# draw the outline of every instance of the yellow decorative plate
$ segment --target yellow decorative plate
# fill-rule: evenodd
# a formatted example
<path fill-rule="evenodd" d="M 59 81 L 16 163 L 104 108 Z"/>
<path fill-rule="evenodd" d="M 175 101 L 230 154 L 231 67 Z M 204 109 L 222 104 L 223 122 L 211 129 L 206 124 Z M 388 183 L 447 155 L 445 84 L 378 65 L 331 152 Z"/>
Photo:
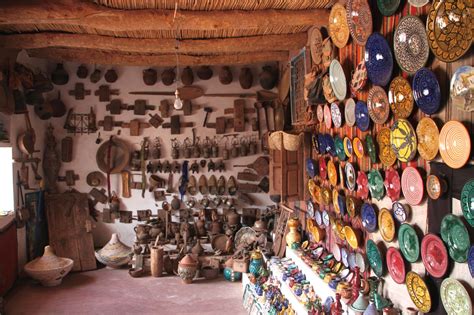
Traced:
<path fill-rule="evenodd" d="M 320 186 L 315 183 L 313 179 L 309 179 L 308 182 L 308 189 L 311 195 L 316 203 L 321 204 L 321 190 Z"/>
<path fill-rule="evenodd" d="M 423 313 L 428 313 L 431 308 L 431 297 L 427 286 L 423 279 L 415 272 L 411 271 L 407 273 L 405 282 L 409 294 L 416 307 Z"/>
<path fill-rule="evenodd" d="M 422 158 L 429 161 L 434 159 L 438 153 L 439 141 L 439 132 L 438 128 L 436 124 L 432 119 L 428 117 L 423 117 L 419 122 L 416 129 L 418 144 L 417 148 L 419 153 Z"/>
<path fill-rule="evenodd" d="M 331 204 L 332 200 L 332 194 L 329 188 L 328 187 L 325 187 L 321 188 L 321 196 L 322 204 L 328 206 Z"/>
<path fill-rule="evenodd" d="M 397 158 L 395 154 L 392 149 L 390 142 L 390 130 L 388 127 L 384 127 L 378 132 L 377 137 L 377 141 L 379 149 L 379 157 L 382 163 L 386 166 L 392 166 L 395 162 Z"/>
<path fill-rule="evenodd" d="M 357 249 L 359 244 L 358 237 L 357 233 L 351 227 L 347 225 L 348 226 L 344 226 L 343 231 L 346 240 L 350 247 L 354 249 Z"/>
<path fill-rule="evenodd" d="M 313 237 L 314 242 L 319 242 L 323 240 L 325 236 L 325 230 L 318 227 L 319 226 L 314 225 L 310 231 Z"/>
<path fill-rule="evenodd" d="M 336 236 L 342 240 L 345 240 L 344 227 L 342 223 L 339 219 L 337 219 L 333 221 L 332 228 Z"/>
<path fill-rule="evenodd" d="M 339 194 L 337 190 L 338 189 L 334 189 L 332 194 L 333 206 L 336 213 L 340 214 L 340 209 L 338 204 L 338 200 Z"/>
<path fill-rule="evenodd" d="M 392 242 L 395 236 L 395 223 L 391 213 L 388 209 L 384 208 L 382 208 L 378 216 L 379 230 L 382 237 L 386 242 Z"/>
<path fill-rule="evenodd" d="M 329 34 L 334 44 L 339 48 L 343 48 L 347 43 L 349 38 L 350 32 L 346 16 L 346 10 L 342 4 L 336 3 L 332 8 L 330 13 L 329 18 L 328 26 Z"/>
<path fill-rule="evenodd" d="M 415 157 L 417 149 L 417 141 L 415 132 L 411 124 L 408 120 L 404 119 L 397 119 L 391 128 L 390 141 L 392 148 L 396 155 L 398 159 L 402 162 L 409 162 Z"/>
<path fill-rule="evenodd" d="M 353 150 L 355 154 L 358 158 L 362 158 L 364 155 L 365 150 L 364 145 L 360 138 L 356 137 L 353 140 Z"/>
<path fill-rule="evenodd" d="M 410 84 L 406 79 L 400 76 L 394 78 L 390 84 L 388 95 L 389 103 L 392 110 L 396 118 L 405 118 L 409 117 L 413 109 L 414 101 L 412 91 Z"/>
<path fill-rule="evenodd" d="M 342 182 L 342 186 L 345 181 L 344 178 L 345 178 L 344 175 L 345 177 L 345 172 L 344 168 L 340 162 L 338 166 L 339 170 L 339 179 L 341 184 Z"/>
<path fill-rule="evenodd" d="M 355 198 L 351 196 L 347 196 L 346 199 L 346 209 L 350 217 L 354 217 L 356 216 L 356 212 L 357 202 L 356 198 Z"/>
<path fill-rule="evenodd" d="M 336 167 L 333 161 L 331 160 L 329 160 L 327 164 L 327 169 L 329 181 L 331 185 L 335 187 L 337 184 L 337 182 L 338 176 Z"/>

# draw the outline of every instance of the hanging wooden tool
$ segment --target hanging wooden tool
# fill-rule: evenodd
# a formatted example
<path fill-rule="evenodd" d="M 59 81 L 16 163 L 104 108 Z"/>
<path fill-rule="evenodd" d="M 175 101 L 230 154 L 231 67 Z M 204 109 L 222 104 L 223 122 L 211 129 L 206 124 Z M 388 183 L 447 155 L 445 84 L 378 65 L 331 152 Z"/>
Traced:
<path fill-rule="evenodd" d="M 192 104 L 191 100 L 183 100 L 183 105 L 182 109 L 183 113 L 184 116 L 188 116 L 192 115 L 193 111 L 199 109 L 200 107 L 200 106 L 196 104 Z"/>
<path fill-rule="evenodd" d="M 73 141 L 72 137 L 66 136 L 68 137 L 63 138 L 61 142 L 61 161 L 67 163 L 67 162 L 71 162 L 73 158 Z"/>
<path fill-rule="evenodd" d="M 226 133 L 226 130 L 229 129 L 233 128 L 234 124 L 234 119 L 225 117 L 226 116 L 216 117 L 216 121 L 217 122 L 213 123 L 208 122 L 206 125 L 207 128 L 211 128 L 216 129 L 216 134 L 222 134 Z"/>
<path fill-rule="evenodd" d="M 267 176 L 269 173 L 269 160 L 265 157 L 261 156 L 256 159 L 253 163 L 246 165 L 234 165 L 234 167 L 247 167 L 252 169 L 256 171 L 256 173 L 260 176 Z"/>
<path fill-rule="evenodd" d="M 104 131 L 113 131 L 113 128 L 116 127 L 122 127 L 123 122 L 121 121 L 114 121 L 114 120 L 113 116 L 104 116 L 104 120 L 98 121 L 98 125 L 101 127 L 103 127 Z"/>
<path fill-rule="evenodd" d="M 90 95 L 91 95 L 91 90 L 86 90 L 83 83 L 77 83 L 76 82 L 75 87 L 73 90 L 68 91 L 69 95 L 70 95 L 74 96 L 76 100 L 84 100 L 85 96 Z"/>
<path fill-rule="evenodd" d="M 163 123 L 163 119 L 157 114 L 149 114 L 150 118 L 148 122 L 149 122 L 149 124 L 155 128 L 158 128 Z"/>
<path fill-rule="evenodd" d="M 234 114 L 233 125 L 235 133 L 236 132 L 244 132 L 245 130 L 245 116 L 246 114 L 255 113 L 255 108 L 245 108 L 245 100 L 241 99 L 238 99 L 234 101 L 234 107 L 232 108 L 228 108 L 224 110 L 224 114 Z"/>
<path fill-rule="evenodd" d="M 125 170 L 121 172 L 122 186 L 122 197 L 126 198 L 130 198 L 131 196 L 130 182 L 131 178 L 130 172 L 126 170 Z"/>
<path fill-rule="evenodd" d="M 74 173 L 74 171 L 72 170 L 67 170 L 65 174 L 65 176 L 58 176 L 57 181 L 60 182 L 65 182 L 67 186 L 74 186 L 76 181 L 79 180 L 79 175 Z"/>
<path fill-rule="evenodd" d="M 105 204 L 107 203 L 107 199 L 106 190 L 102 188 L 102 189 L 93 188 L 89 193 L 89 196 L 93 198 L 94 204 L 94 205 L 98 203 L 99 202 L 103 204 Z"/>
<path fill-rule="evenodd" d="M 146 104 L 146 100 L 138 99 L 139 100 L 135 100 L 134 105 L 131 105 L 127 107 L 127 110 L 133 110 L 134 114 L 137 115 L 145 115 L 147 110 L 155 110 L 155 106 L 153 105 L 148 105 Z"/>
<path fill-rule="evenodd" d="M 20 151 L 27 155 L 32 155 L 36 152 L 40 152 L 39 151 L 35 149 L 36 135 L 34 129 L 33 129 L 29 118 L 29 114 L 27 110 L 24 114 L 25 119 L 26 131 L 18 136 L 17 143 L 18 147 Z"/>
<path fill-rule="evenodd" d="M 147 182 L 146 177 L 146 158 L 145 153 L 146 155 L 146 149 L 148 146 L 148 139 L 149 138 L 145 137 L 142 142 L 141 146 L 140 159 L 141 164 L 140 169 L 141 167 L 142 181 L 142 198 L 146 197 L 145 196 L 145 191 Z"/>
<path fill-rule="evenodd" d="M 89 113 L 74 113 L 72 107 L 68 112 L 64 126 L 68 133 L 78 134 L 82 135 L 83 134 L 88 134 L 97 132 L 96 117 L 92 106 Z"/>
<path fill-rule="evenodd" d="M 151 127 L 151 126 L 149 123 L 145 122 L 141 122 L 141 121 L 137 119 L 133 119 L 128 123 L 122 123 L 121 127 L 130 129 L 130 136 L 140 136 L 140 131 L 143 129 Z"/>
<path fill-rule="evenodd" d="M 93 93 L 97 96 L 99 96 L 99 101 L 102 102 L 109 102 L 110 100 L 110 96 L 113 95 L 119 95 L 119 90 L 117 89 L 111 89 L 109 85 L 101 85 L 98 90 L 97 90 Z"/>
<path fill-rule="evenodd" d="M 120 99 L 113 99 L 110 103 L 106 105 L 106 110 L 110 112 L 110 114 L 115 115 L 120 115 L 122 112 L 122 110 L 126 110 L 128 109 L 128 105 L 123 103 L 122 102 Z"/>
<path fill-rule="evenodd" d="M 162 125 L 164 129 L 165 128 L 171 128 L 171 134 L 180 134 L 181 132 L 181 128 L 189 127 L 193 127 L 195 123 L 191 122 L 180 122 L 180 115 L 173 115 L 172 117 L 171 115 L 171 119 L 170 123 L 165 123 Z"/>
<path fill-rule="evenodd" d="M 172 108 L 170 103 L 166 100 L 162 100 L 160 103 L 159 110 L 161 114 L 162 118 L 169 118 L 171 114 L 171 108 Z"/>

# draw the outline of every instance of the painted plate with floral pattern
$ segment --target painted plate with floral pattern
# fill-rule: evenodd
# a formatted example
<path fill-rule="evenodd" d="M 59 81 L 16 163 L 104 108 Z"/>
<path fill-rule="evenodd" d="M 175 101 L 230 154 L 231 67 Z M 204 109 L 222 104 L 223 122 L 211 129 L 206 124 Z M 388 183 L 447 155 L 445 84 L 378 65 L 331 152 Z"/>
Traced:
<path fill-rule="evenodd" d="M 392 205 L 392 211 L 395 218 L 398 222 L 403 223 L 407 220 L 408 216 L 408 208 L 403 204 L 399 202 L 394 202 Z"/>
<path fill-rule="evenodd" d="M 470 296 L 466 289 L 461 282 L 455 279 L 451 278 L 446 278 L 441 284 L 440 291 L 441 299 L 444 307 L 447 313 L 450 314 L 469 315 L 473 314 L 472 303 Z"/>
<path fill-rule="evenodd" d="M 421 245 L 421 255 L 423 263 L 428 273 L 434 277 L 439 278 L 443 277 L 447 270 L 448 266 L 448 261 L 449 259 L 447 250 L 441 238 L 434 234 L 430 233 L 425 235 L 422 240 Z"/>
<path fill-rule="evenodd" d="M 346 4 L 346 8 L 347 20 L 352 38 L 357 45 L 364 46 L 366 43 L 368 38 L 372 32 L 372 16 L 370 6 L 366 0 L 348 0 Z"/>
<path fill-rule="evenodd" d="M 344 149 L 344 153 L 345 151 L 346 156 L 350 158 L 351 157 L 353 153 L 352 142 L 350 138 L 346 136 L 343 141 Z"/>
<path fill-rule="evenodd" d="M 366 131 L 369 129 L 370 123 L 370 118 L 368 110 L 367 105 L 365 102 L 361 101 L 357 101 L 355 109 L 355 113 L 356 123 L 357 127 L 362 131 Z"/>
<path fill-rule="evenodd" d="M 387 193 L 387 195 L 392 201 L 393 202 L 397 201 L 400 197 L 401 189 L 401 184 L 400 177 L 398 173 L 394 168 L 391 167 L 386 170 L 385 171 L 385 176 L 384 185 L 386 189 Z"/>
<path fill-rule="evenodd" d="M 342 115 L 338 104 L 334 102 L 334 103 L 331 104 L 331 114 L 333 123 L 335 128 L 340 128 L 342 124 Z"/>
<path fill-rule="evenodd" d="M 394 164 L 397 158 L 395 154 L 392 149 L 390 142 L 390 130 L 388 127 L 384 127 L 378 131 L 377 136 L 377 140 L 379 151 L 379 158 L 384 165 L 389 167 L 390 166 Z"/>
<path fill-rule="evenodd" d="M 420 155 L 425 160 L 429 161 L 434 159 L 438 153 L 439 141 L 439 131 L 437 126 L 433 119 L 427 117 L 423 117 L 418 123 L 416 130 L 417 138 L 417 148 Z"/>
<path fill-rule="evenodd" d="M 345 166 L 346 184 L 347 187 L 350 191 L 354 191 L 356 182 L 356 174 L 355 170 L 353 166 L 350 162 L 347 162 Z"/>
<path fill-rule="evenodd" d="M 367 70 L 365 66 L 365 61 L 362 59 L 358 64 L 355 69 L 353 73 L 351 82 L 350 86 L 351 94 L 355 96 L 357 92 L 361 91 L 365 86 L 368 78 L 367 74 Z"/>
<path fill-rule="evenodd" d="M 379 170 L 373 169 L 369 172 L 368 176 L 369 188 L 372 199 L 373 198 L 380 200 L 384 197 L 384 192 L 385 194 L 382 175 L 380 174 Z"/>
<path fill-rule="evenodd" d="M 336 167 L 333 161 L 331 160 L 329 160 L 327 164 L 327 169 L 329 181 L 332 186 L 336 186 L 337 184 L 338 175 L 337 172 Z"/>
<path fill-rule="evenodd" d="M 377 0 L 377 5 L 379 10 L 382 15 L 386 16 L 390 16 L 394 14 L 397 10 L 399 6 L 400 2 L 400 0 Z"/>
<path fill-rule="evenodd" d="M 389 87 L 388 98 L 391 109 L 394 114 L 395 118 L 408 118 L 412 112 L 413 108 L 414 101 L 410 84 L 407 79 L 406 79 L 401 76 L 396 76 L 392 81 Z"/>
<path fill-rule="evenodd" d="M 426 313 L 430 311 L 432 305 L 431 296 L 428 288 L 426 284 L 422 278 L 415 272 L 409 271 L 407 274 L 405 283 L 410 297 L 415 305 L 421 312 Z"/>
<path fill-rule="evenodd" d="M 339 48 L 343 48 L 347 44 L 350 34 L 349 26 L 348 26 L 345 7 L 339 3 L 335 3 L 332 8 L 329 17 L 329 21 L 328 28 L 329 34 L 334 44 Z"/>
<path fill-rule="evenodd" d="M 392 148 L 398 159 L 402 162 L 406 162 L 411 161 L 415 157 L 417 149 L 417 140 L 415 132 L 411 124 L 408 120 L 404 119 L 397 119 L 391 128 L 390 141 Z"/>
<path fill-rule="evenodd" d="M 368 95 L 367 104 L 368 109 L 370 117 L 376 124 L 384 124 L 387 120 L 389 115 L 390 109 L 388 97 L 384 89 L 379 86 L 373 86 L 369 91 Z"/>

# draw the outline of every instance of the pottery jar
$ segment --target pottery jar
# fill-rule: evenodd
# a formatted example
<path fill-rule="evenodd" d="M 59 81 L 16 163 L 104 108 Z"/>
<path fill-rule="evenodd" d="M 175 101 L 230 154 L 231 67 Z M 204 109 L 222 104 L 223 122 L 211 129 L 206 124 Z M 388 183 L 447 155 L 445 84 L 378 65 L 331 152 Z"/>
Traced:
<path fill-rule="evenodd" d="M 263 263 L 263 257 L 261 252 L 257 250 L 253 252 L 252 251 L 249 267 L 249 272 L 255 276 L 258 276 L 260 268 L 262 267 Z"/>
<path fill-rule="evenodd" d="M 240 223 L 240 215 L 238 214 L 233 210 L 227 214 L 227 221 L 228 225 L 233 226 L 234 226 Z"/>
<path fill-rule="evenodd" d="M 234 271 L 231 267 L 226 267 L 224 270 L 223 275 L 224 273 L 224 278 L 228 281 L 233 282 L 240 281 L 241 277 L 242 279 L 242 274 L 243 273 Z"/>
<path fill-rule="evenodd" d="M 142 242 L 148 240 L 149 236 L 149 232 L 151 227 L 145 224 L 141 224 L 134 227 L 134 230 L 136 234 L 137 241 Z"/>
<path fill-rule="evenodd" d="M 190 254 L 188 254 L 179 262 L 178 269 L 178 274 L 181 278 L 184 284 L 188 284 L 192 283 L 194 277 L 195 277 L 197 270 L 198 263 L 194 260 Z"/>
<path fill-rule="evenodd" d="M 286 240 L 287 246 L 293 247 L 294 245 L 292 244 L 299 244 L 301 241 L 301 235 L 298 231 L 299 221 L 297 218 L 290 218 L 287 223 L 289 230 L 289 231 L 286 236 Z"/>

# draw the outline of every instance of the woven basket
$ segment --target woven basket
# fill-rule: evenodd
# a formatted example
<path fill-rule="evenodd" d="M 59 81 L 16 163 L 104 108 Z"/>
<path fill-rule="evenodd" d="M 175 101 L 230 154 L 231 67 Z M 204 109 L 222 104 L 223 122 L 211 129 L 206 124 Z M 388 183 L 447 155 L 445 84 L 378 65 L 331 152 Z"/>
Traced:
<path fill-rule="evenodd" d="M 285 150 L 290 151 L 298 151 L 298 148 L 299 150 L 301 144 L 302 134 L 294 135 L 296 134 L 284 133 L 283 131 L 283 145 Z"/>
<path fill-rule="evenodd" d="M 282 148 L 283 131 L 277 131 L 272 133 L 268 136 L 269 147 L 272 150 L 281 150 Z"/>

